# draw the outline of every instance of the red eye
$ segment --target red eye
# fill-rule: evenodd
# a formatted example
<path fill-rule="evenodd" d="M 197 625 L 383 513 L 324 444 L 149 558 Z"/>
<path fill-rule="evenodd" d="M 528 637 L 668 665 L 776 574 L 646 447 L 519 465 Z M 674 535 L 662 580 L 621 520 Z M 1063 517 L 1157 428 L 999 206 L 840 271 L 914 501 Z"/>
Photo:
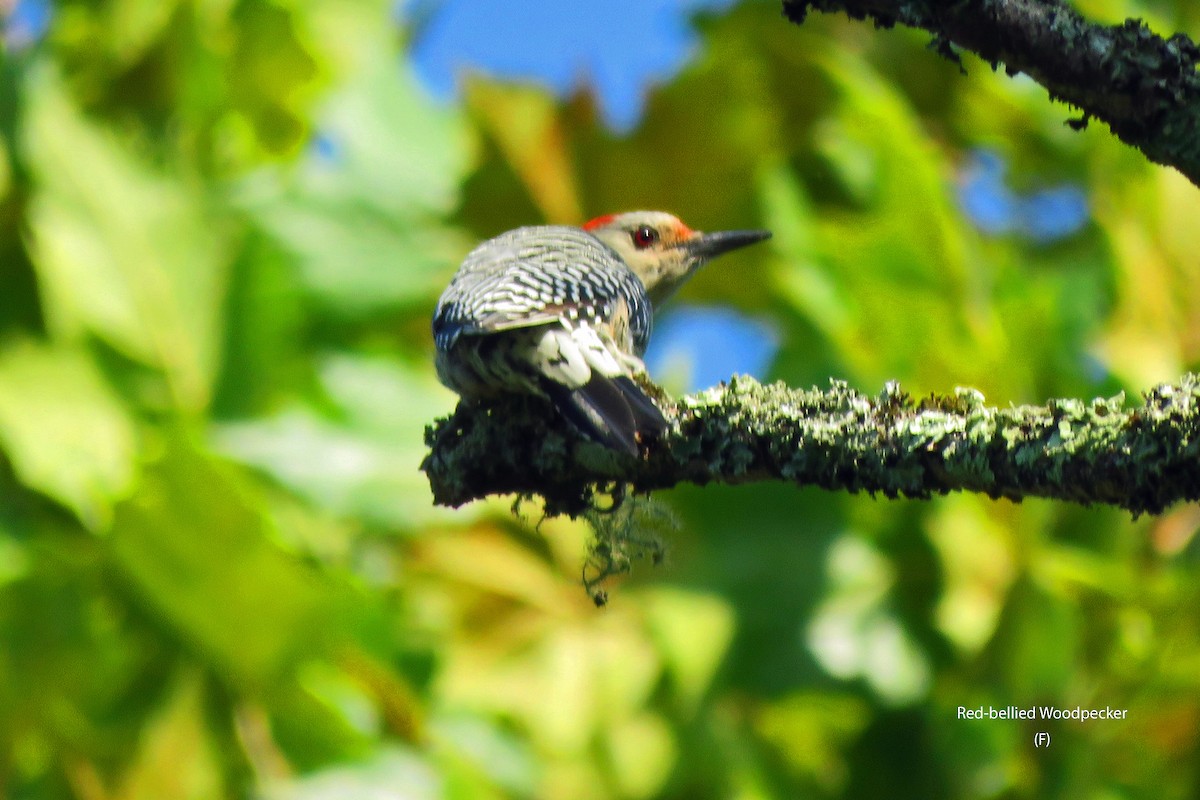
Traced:
<path fill-rule="evenodd" d="M 644 249 L 656 243 L 659 239 L 659 234 L 657 230 L 647 225 L 643 225 L 636 229 L 632 234 L 632 238 L 633 242 L 638 249 Z"/>

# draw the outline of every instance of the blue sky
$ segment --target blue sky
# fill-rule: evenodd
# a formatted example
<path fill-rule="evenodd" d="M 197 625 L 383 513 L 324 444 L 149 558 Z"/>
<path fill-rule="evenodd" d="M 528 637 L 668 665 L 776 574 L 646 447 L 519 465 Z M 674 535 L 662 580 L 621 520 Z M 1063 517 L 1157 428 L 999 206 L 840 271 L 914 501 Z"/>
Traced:
<path fill-rule="evenodd" d="M 26 48 L 42 36 L 48 27 L 51 17 L 51 9 L 47 0 L 18 0 L 5 20 L 3 27 L 3 41 L 7 47 L 19 50 Z"/>
<path fill-rule="evenodd" d="M 418 34 L 412 52 L 412 61 L 422 81 L 437 97 L 453 98 L 459 78 L 471 69 L 493 76 L 538 83 L 561 97 L 582 86 L 593 87 L 606 123 L 617 132 L 634 128 L 640 116 L 647 86 L 671 79 L 699 46 L 689 18 L 699 10 L 720 11 L 734 4 L 731 0 L 578 0 L 515 2 L 508 0 L 413 0 L 405 5 L 404 14 L 415 23 Z"/>
<path fill-rule="evenodd" d="M 1026 193 L 1018 193 L 1008 183 L 1008 164 L 998 153 L 986 150 L 976 150 L 959 176 L 958 195 L 960 208 L 972 223 L 984 233 L 994 235 L 1017 233 L 1039 244 L 1048 244 L 1070 236 L 1082 228 L 1090 218 L 1087 197 L 1079 187 L 1066 183 L 1039 188 Z"/>
<path fill-rule="evenodd" d="M 606 0 L 599 2 L 536 0 L 519 4 L 507 0 L 408 0 L 403 12 L 419 32 L 410 56 L 420 79 L 432 94 L 447 101 L 455 97 L 460 77 L 473 71 L 500 78 L 537 83 L 562 97 L 583 86 L 593 90 L 606 123 L 616 132 L 628 132 L 638 125 L 648 87 L 669 80 L 684 66 L 699 44 L 690 20 L 697 11 L 719 12 L 733 5 L 733 0 Z M 1021 194 L 1008 187 L 1006 161 L 995 152 L 977 150 L 960 176 L 958 193 L 961 210 L 984 233 L 995 235 L 1017 233 L 1043 245 L 1071 235 L 1086 224 L 1089 214 L 1085 195 L 1075 186 L 1057 185 Z"/>

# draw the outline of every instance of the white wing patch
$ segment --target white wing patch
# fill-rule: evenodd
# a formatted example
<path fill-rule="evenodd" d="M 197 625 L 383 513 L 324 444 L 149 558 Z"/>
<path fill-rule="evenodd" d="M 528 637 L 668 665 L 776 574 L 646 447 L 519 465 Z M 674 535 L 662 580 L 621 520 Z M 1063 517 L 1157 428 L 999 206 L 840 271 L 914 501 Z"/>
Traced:
<path fill-rule="evenodd" d="M 610 378 L 628 374 L 628 356 L 621 353 L 613 339 L 590 325 L 580 325 L 572 328 L 551 326 L 539 331 L 540 335 L 536 340 L 534 361 L 547 378 L 571 388 L 577 388 L 589 382 L 595 373 Z"/>

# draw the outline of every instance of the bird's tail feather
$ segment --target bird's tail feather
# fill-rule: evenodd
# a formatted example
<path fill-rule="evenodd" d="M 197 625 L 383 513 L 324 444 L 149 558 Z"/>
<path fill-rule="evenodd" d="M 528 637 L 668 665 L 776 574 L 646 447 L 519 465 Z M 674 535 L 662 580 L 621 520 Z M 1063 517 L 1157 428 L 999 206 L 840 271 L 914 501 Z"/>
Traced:
<path fill-rule="evenodd" d="M 668 424 L 661 411 L 637 384 L 627 376 L 606 377 L 595 372 L 586 384 L 574 389 L 552 381 L 548 389 L 552 399 L 568 419 L 590 437 L 604 445 L 636 456 L 639 452 L 638 441 L 649 436 L 659 436 L 666 431 Z"/>

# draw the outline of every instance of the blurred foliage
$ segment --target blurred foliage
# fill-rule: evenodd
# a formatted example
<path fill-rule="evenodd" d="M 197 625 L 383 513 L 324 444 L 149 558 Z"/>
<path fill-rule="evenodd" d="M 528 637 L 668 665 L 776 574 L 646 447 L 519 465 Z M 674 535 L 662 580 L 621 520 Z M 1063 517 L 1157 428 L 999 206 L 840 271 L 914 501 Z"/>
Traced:
<path fill-rule="evenodd" d="M 457 107 L 431 104 L 403 62 L 404 32 L 383 0 L 60 0 L 44 40 L 7 43 L 0 75 L 0 788 L 10 798 L 402 798 L 1191 797 L 1200 789 L 1200 591 L 1195 506 L 1139 521 L 1109 510 L 955 496 L 928 503 L 893 502 L 771 485 L 679 489 L 664 497 L 682 521 L 664 568 L 642 567 L 597 611 L 580 585 L 589 534 L 581 523 L 512 515 L 505 500 L 452 511 L 434 508 L 418 466 L 423 425 L 455 402 L 433 377 L 428 318 L 438 292 L 471 242 L 512 226 L 638 207 L 670 208 L 700 228 L 768 225 L 776 239 L 701 273 L 680 302 L 730 305 L 775 324 L 783 344 L 772 372 L 793 385 L 824 384 L 831 374 L 869 391 L 894 377 L 915 393 L 971 384 L 997 403 L 1129 393 L 1200 367 L 1200 196 L 1178 174 L 1150 166 L 1095 125 L 1074 134 L 1037 86 L 966 58 L 969 76 L 929 52 L 920 36 L 815 15 L 802 29 L 784 24 L 772 2 L 753 2 L 701 21 L 706 46 L 680 76 L 653 92 L 643 124 L 627 138 L 606 133 L 586 95 L 561 104 L 533 89 L 471 80 Z M 1048 245 L 975 231 L 954 201 L 958 169 L 979 146 L 999 152 L 1017 183 L 1073 182 L 1086 192 L 1093 220 L 1081 233 Z M 1126 721 L 1052 724 L 957 720 L 957 707 L 1034 705 L 1128 708 Z M 1200 27 L 1194 3 L 1087 0 L 1083 10 L 1106 21 L 1141 14 L 1163 33 Z M 1049 751 L 1031 746 L 1043 726 L 1055 737 Z"/>

